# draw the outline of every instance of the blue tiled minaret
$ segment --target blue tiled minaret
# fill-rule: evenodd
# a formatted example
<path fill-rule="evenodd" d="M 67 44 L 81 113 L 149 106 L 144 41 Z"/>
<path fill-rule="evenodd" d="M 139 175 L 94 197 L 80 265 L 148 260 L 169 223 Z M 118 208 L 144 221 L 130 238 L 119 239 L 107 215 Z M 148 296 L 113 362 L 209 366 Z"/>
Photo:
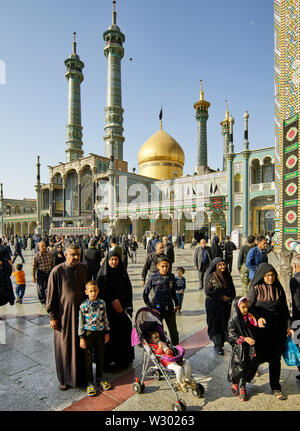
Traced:
<path fill-rule="evenodd" d="M 113 155 L 115 159 L 123 160 L 123 143 L 125 139 L 123 135 L 123 114 L 121 84 L 121 60 L 124 55 L 124 51 L 123 44 L 125 40 L 125 36 L 120 30 L 116 23 L 115 0 L 113 2 L 112 25 L 103 33 L 103 37 L 105 44 L 104 53 L 107 59 L 107 95 L 105 113 L 105 135 L 104 137 L 106 157 L 109 158 Z"/>
<path fill-rule="evenodd" d="M 82 146 L 83 146 L 82 137 L 81 112 L 81 99 L 80 86 L 84 78 L 82 72 L 84 65 L 76 52 L 76 42 L 75 37 L 76 33 L 74 33 L 73 50 L 69 57 L 64 61 L 67 68 L 65 76 L 69 83 L 69 95 L 68 114 L 67 135 L 66 146 L 67 144 L 66 153 L 66 161 L 68 162 L 82 157 L 83 153 Z"/>

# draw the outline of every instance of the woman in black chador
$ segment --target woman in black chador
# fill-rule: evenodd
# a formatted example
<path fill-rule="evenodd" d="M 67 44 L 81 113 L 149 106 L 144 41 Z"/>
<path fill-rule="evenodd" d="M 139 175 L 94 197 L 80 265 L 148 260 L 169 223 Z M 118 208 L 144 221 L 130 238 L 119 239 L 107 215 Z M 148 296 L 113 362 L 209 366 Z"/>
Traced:
<path fill-rule="evenodd" d="M 252 380 L 257 370 L 259 361 L 255 346 L 255 341 L 257 329 L 257 322 L 253 315 L 248 312 L 248 299 L 245 297 L 235 297 L 232 303 L 230 316 L 228 324 L 228 341 L 232 347 L 232 352 L 229 364 L 228 375 L 228 381 L 232 383 L 231 390 L 234 396 L 239 395 L 241 401 L 246 401 L 246 383 Z"/>
<path fill-rule="evenodd" d="M 219 355 L 224 355 L 223 346 L 227 338 L 227 327 L 230 314 L 231 303 L 236 294 L 235 288 L 231 276 L 223 259 L 219 257 L 213 260 L 208 268 L 206 273 L 205 286 L 206 301 L 205 303 L 207 318 L 208 332 L 209 338 L 215 343 L 215 350 Z"/>
<path fill-rule="evenodd" d="M 272 391 L 276 398 L 282 400 L 286 399 L 281 390 L 280 380 L 281 362 L 281 355 L 284 351 L 287 335 L 293 334 L 290 330 L 290 316 L 287 304 L 285 292 L 277 277 L 277 273 L 273 266 L 267 263 L 261 263 L 258 267 L 248 292 L 249 310 L 254 315 L 258 322 L 262 322 L 265 327 L 258 331 L 256 345 L 257 350 L 259 354 L 260 363 L 269 362 L 269 378 Z"/>
<path fill-rule="evenodd" d="M 134 358 L 134 350 L 131 344 L 131 335 L 132 325 L 130 320 L 123 310 L 130 307 L 132 311 L 132 286 L 128 275 L 121 262 L 120 255 L 115 251 L 110 251 L 106 257 L 100 269 L 97 277 L 97 281 L 99 288 L 99 297 L 105 301 L 110 330 L 110 341 L 106 344 L 105 355 L 105 364 L 107 368 L 113 362 L 116 368 L 127 368 Z"/>

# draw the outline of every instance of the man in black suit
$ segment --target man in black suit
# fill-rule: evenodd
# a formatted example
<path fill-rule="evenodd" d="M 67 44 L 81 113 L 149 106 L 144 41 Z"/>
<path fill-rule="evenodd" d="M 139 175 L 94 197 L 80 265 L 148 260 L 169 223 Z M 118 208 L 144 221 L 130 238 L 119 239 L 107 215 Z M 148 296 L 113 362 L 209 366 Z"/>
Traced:
<path fill-rule="evenodd" d="M 200 282 L 199 290 L 202 290 L 204 285 L 204 279 L 205 273 L 209 265 L 212 260 L 212 256 L 211 249 L 207 244 L 206 240 L 201 238 L 200 242 L 200 246 L 196 248 L 194 256 L 194 267 L 198 270 L 199 284 Z"/>

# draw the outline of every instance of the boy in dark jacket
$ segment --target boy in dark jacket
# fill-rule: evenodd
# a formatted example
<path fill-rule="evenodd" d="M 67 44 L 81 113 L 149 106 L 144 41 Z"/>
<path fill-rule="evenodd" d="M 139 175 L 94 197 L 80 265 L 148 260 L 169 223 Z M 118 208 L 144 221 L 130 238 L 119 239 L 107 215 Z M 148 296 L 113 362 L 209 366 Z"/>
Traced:
<path fill-rule="evenodd" d="M 168 328 L 172 345 L 177 346 L 179 343 L 179 339 L 176 321 L 176 312 L 179 308 L 176 292 L 176 280 L 174 274 L 169 272 L 169 263 L 167 257 L 159 257 L 157 263 L 157 272 L 153 273 L 148 280 L 143 294 L 143 298 L 146 305 L 160 314 L 161 320 L 165 320 Z M 148 298 L 151 291 L 153 291 L 153 295 L 152 299 Z"/>

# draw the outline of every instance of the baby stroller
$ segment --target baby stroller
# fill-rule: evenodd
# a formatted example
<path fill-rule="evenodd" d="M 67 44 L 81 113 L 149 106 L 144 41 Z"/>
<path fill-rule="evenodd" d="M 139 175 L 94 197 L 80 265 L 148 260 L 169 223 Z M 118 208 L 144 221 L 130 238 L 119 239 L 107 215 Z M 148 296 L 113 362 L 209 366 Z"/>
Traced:
<path fill-rule="evenodd" d="M 159 359 L 166 359 L 171 362 L 180 363 L 183 359 L 185 351 L 183 347 L 179 345 L 175 347 L 173 347 L 167 338 L 163 328 L 163 325 L 159 314 L 148 308 L 145 307 L 138 310 L 135 317 L 135 322 L 131 319 L 130 315 L 126 313 L 132 322 L 133 326 L 131 338 L 133 346 L 139 346 L 143 348 L 143 353 L 142 376 L 140 380 L 136 377 L 136 381 L 133 385 L 134 392 L 141 394 L 145 390 L 144 380 L 146 376 L 152 376 L 156 380 L 160 380 L 164 377 L 175 397 L 176 402 L 172 404 L 172 411 L 182 411 L 186 410 L 186 405 L 184 401 L 180 399 L 177 392 L 179 389 L 176 384 L 169 379 L 175 375 L 174 371 L 170 370 L 162 365 Z M 175 356 L 171 358 L 168 356 L 156 356 L 145 338 L 146 333 L 150 330 L 157 331 L 160 335 L 160 340 L 167 344 L 168 347 L 173 350 Z M 204 388 L 201 384 L 197 383 L 192 376 L 187 383 L 187 388 L 192 390 L 192 394 L 197 397 L 202 397 L 204 393 Z"/>

